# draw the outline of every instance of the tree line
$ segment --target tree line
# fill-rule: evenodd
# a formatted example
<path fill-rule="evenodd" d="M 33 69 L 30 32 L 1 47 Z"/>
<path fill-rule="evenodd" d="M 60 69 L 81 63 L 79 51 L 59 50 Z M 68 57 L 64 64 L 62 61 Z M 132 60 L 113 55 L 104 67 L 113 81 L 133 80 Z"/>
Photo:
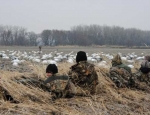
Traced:
<path fill-rule="evenodd" d="M 111 27 L 109 26 L 89 25 L 91 26 L 83 25 L 73 26 L 70 30 L 67 31 L 63 30 L 44 30 L 39 34 L 37 34 L 33 32 L 27 32 L 26 28 L 21 27 L 7 26 L 0 26 L 0 45 L 11 46 L 17 45 L 18 46 L 32 46 L 43 45 L 48 46 L 67 45 L 77 45 L 81 46 L 100 45 L 110 45 L 125 46 L 129 47 L 134 46 L 141 46 L 150 45 L 150 31 L 145 31 L 134 28 L 130 28 L 126 29 L 122 27 L 114 26 Z"/>

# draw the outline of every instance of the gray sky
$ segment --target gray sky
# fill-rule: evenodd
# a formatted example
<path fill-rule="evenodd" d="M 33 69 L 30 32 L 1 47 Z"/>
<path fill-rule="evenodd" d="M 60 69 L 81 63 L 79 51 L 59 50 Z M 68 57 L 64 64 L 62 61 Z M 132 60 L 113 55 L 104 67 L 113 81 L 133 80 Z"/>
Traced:
<path fill-rule="evenodd" d="M 88 25 L 95 24 L 103 26 L 103 25 L 114 26 L 118 26 L 126 28 L 135 28 L 143 30 L 150 30 L 150 0 L 0 0 L 0 25 L 7 25 L 23 27 L 27 29 L 27 31 L 33 31 L 37 33 L 39 33 L 43 31 L 41 30 L 48 29 L 57 29 L 70 30 L 71 27 L 76 26 L 81 24 L 84 25 Z"/>

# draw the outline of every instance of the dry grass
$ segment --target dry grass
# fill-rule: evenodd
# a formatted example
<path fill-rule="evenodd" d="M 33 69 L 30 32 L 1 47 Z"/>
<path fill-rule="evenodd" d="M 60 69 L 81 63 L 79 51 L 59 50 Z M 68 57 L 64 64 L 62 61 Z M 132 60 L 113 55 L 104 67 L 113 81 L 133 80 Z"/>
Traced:
<path fill-rule="evenodd" d="M 150 114 L 149 110 L 150 106 L 150 95 L 148 92 L 144 92 L 140 90 L 130 89 L 125 88 L 121 89 L 118 89 L 114 84 L 108 77 L 108 75 L 109 69 L 103 68 L 96 66 L 96 70 L 99 77 L 99 84 L 97 88 L 97 94 L 93 96 L 89 97 L 83 97 L 77 96 L 73 98 L 69 99 L 62 98 L 55 101 L 55 102 L 51 101 L 51 97 L 50 93 L 46 92 L 45 92 L 37 87 L 31 87 L 33 86 L 28 87 L 22 84 L 17 83 L 13 80 L 16 78 L 21 78 L 21 76 L 29 77 L 33 77 L 39 79 L 46 79 L 45 75 L 45 71 L 46 65 L 30 63 L 26 63 L 32 70 L 33 68 L 32 72 L 18 73 L 20 72 L 12 72 L 1 70 L 0 69 L 1 77 L 1 86 L 2 86 L 12 95 L 15 100 L 20 101 L 18 102 L 20 103 L 16 104 L 1 100 L 0 103 L 0 114 L 7 115 L 36 115 L 59 115 L 63 114 L 72 115 L 88 115 L 86 114 L 93 115 L 134 115 L 143 114 L 147 115 Z M 59 63 L 58 66 L 60 74 L 67 74 L 71 65 L 72 64 L 64 63 Z"/>

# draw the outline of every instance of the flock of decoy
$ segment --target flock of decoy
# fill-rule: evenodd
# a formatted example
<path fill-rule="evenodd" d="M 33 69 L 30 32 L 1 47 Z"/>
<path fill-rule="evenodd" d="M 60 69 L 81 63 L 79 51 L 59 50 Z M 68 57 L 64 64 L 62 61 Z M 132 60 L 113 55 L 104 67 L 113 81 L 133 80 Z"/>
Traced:
<path fill-rule="evenodd" d="M 33 51 L 29 52 L 24 51 L 22 52 L 18 50 L 17 51 L 13 50 L 5 50 L 7 51 L 2 50 L 1 52 L 0 50 L 0 56 L 1 60 L 11 60 L 12 65 L 16 67 L 20 66 L 18 65 L 25 62 L 26 61 L 31 61 L 36 63 L 47 64 L 55 64 L 63 62 L 72 63 L 72 64 L 75 63 L 76 55 L 72 50 L 70 53 L 68 53 L 60 52 L 56 51 L 45 54 L 42 53 L 42 50 L 41 52 L 37 51 Z M 90 56 L 87 51 L 87 60 L 92 63 L 97 64 L 99 66 L 104 67 L 108 67 L 108 65 L 107 60 L 110 60 L 110 62 L 112 58 L 113 60 L 114 55 L 110 54 L 106 54 L 103 52 L 96 53 L 92 53 Z M 134 52 L 123 55 L 122 53 L 118 52 L 118 54 L 120 54 L 122 60 L 127 62 L 129 67 L 131 68 L 135 68 L 134 67 L 133 63 L 136 61 L 139 61 L 144 59 L 144 53 L 140 53 L 142 54 L 139 56 L 137 56 Z M 104 59 L 108 59 L 106 60 Z"/>

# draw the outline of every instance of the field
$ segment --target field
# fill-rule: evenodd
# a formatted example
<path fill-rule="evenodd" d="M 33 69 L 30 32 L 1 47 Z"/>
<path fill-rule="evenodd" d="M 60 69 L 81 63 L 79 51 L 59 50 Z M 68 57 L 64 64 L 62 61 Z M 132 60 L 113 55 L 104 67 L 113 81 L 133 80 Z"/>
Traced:
<path fill-rule="evenodd" d="M 43 45 L 42 49 L 43 53 L 49 53 L 55 51 L 61 52 L 68 53 L 72 51 L 74 51 L 74 53 L 78 52 L 79 51 L 83 51 L 87 52 L 91 54 L 92 53 L 97 53 L 102 52 L 109 53 L 113 54 L 111 53 L 115 54 L 119 52 L 123 53 L 124 54 L 135 52 L 138 55 L 142 54 L 140 53 L 145 53 L 150 54 L 150 50 L 148 49 L 135 49 L 125 48 L 117 47 L 119 48 L 114 48 L 98 47 L 90 47 L 74 46 L 67 46 L 69 47 L 65 46 L 49 47 L 48 46 L 44 47 Z M 34 50 L 32 51 L 36 51 L 40 50 L 38 48 L 38 46 L 30 47 L 13 46 L 14 47 L 10 46 L 11 47 L 7 46 L 0 46 L 0 49 L 3 50 L 8 50 L 6 49 L 13 50 L 26 51 L 28 52 Z"/>
<path fill-rule="evenodd" d="M 91 47 L 74 47 L 70 46 L 66 47 L 62 46 L 56 47 L 42 47 L 42 52 L 40 55 L 38 52 L 38 47 L 22 47 L 16 46 L 12 47 L 8 47 L 0 46 L 0 52 L 5 51 L 5 54 L 10 57 L 14 56 L 20 60 L 24 60 L 16 66 L 12 65 L 13 58 L 5 59 L 2 56 L 0 59 L 0 69 L 1 67 L 0 73 L 1 81 L 0 85 L 6 89 L 10 94 L 18 103 L 12 103 L 8 101 L 0 100 L 0 114 L 3 115 L 142 115 L 150 115 L 150 87 L 143 83 L 144 90 L 139 89 L 117 88 L 112 81 L 108 77 L 109 73 L 109 69 L 111 66 L 111 59 L 109 59 L 109 55 L 114 55 L 120 52 L 122 56 L 126 55 L 130 53 L 130 54 L 134 55 L 133 61 L 124 60 L 124 63 L 128 64 L 133 65 L 132 72 L 137 72 L 135 71 L 139 68 L 141 60 L 136 59 L 145 55 L 150 54 L 150 49 L 129 49 L 113 48 Z M 97 94 L 89 97 L 76 96 L 73 98 L 63 98 L 52 101 L 50 93 L 42 90 L 38 87 L 27 86 L 22 84 L 15 81 L 16 79 L 20 79 L 24 76 L 25 77 L 40 79 L 45 80 L 46 78 L 45 73 L 45 69 L 48 63 L 44 63 L 43 55 L 51 53 L 53 55 L 60 55 L 70 54 L 70 56 L 75 57 L 75 54 L 81 50 L 87 52 L 89 56 L 95 53 L 102 57 L 103 61 L 107 61 L 106 66 L 102 65 L 101 60 L 90 62 L 94 64 L 99 78 L 99 84 L 97 88 Z M 72 64 L 65 60 L 57 62 L 58 69 L 60 74 L 65 74 L 66 76 L 70 67 L 75 63 L 74 59 Z M 27 58 L 30 56 L 34 57 L 43 58 L 40 63 L 35 62 L 36 58 Z M 27 57 L 23 59 L 23 52 L 27 52 Z M 51 60 L 55 58 L 51 57 Z M 14 55 L 12 56 L 12 52 Z"/>

